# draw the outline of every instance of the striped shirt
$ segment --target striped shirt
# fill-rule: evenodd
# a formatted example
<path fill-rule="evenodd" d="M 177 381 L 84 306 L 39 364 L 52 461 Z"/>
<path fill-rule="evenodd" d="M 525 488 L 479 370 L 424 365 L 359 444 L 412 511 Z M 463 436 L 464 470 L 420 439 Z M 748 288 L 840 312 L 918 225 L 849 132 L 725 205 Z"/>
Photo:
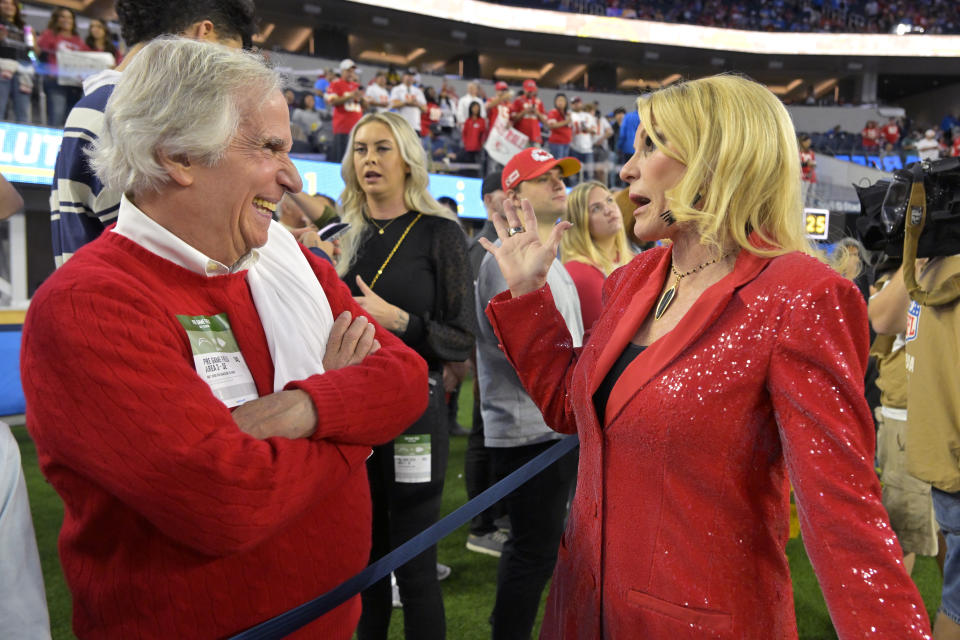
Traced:
<path fill-rule="evenodd" d="M 63 141 L 56 160 L 53 185 L 50 200 L 52 241 L 55 261 L 58 268 L 81 247 L 98 237 L 106 226 L 116 219 L 122 192 L 107 189 L 94 174 L 85 152 L 99 136 L 104 125 L 106 104 L 122 74 L 111 69 L 92 76 L 84 81 L 84 96 L 69 113 L 65 124 Z"/>

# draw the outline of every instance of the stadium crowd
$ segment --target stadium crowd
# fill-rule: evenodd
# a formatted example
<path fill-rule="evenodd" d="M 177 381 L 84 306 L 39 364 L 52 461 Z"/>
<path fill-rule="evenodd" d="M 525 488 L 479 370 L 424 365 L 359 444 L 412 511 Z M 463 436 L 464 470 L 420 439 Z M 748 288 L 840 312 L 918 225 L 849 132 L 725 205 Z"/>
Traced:
<path fill-rule="evenodd" d="M 905 32 L 921 32 L 931 34 L 960 34 L 960 10 L 955 2 L 947 0 L 921 0 L 914 2 L 899 0 L 743 0 L 736 2 L 721 2 L 717 0 L 686 0 L 679 2 L 659 0 L 533 0 L 507 0 L 500 3 L 506 4 L 661 22 L 760 31 L 789 32 L 880 33 L 897 32 L 898 25 Z"/>

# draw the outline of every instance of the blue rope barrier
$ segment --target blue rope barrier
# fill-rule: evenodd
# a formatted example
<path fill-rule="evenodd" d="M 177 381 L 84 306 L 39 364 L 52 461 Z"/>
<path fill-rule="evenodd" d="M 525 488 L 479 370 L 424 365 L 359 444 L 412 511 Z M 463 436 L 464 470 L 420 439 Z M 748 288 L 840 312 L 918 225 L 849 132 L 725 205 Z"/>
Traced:
<path fill-rule="evenodd" d="M 275 640 L 285 637 L 333 609 L 387 576 L 393 571 L 421 553 L 526 482 L 580 444 L 574 435 L 560 441 L 444 518 L 415 536 L 402 545 L 372 563 L 359 573 L 322 595 L 234 636 L 229 640 Z"/>

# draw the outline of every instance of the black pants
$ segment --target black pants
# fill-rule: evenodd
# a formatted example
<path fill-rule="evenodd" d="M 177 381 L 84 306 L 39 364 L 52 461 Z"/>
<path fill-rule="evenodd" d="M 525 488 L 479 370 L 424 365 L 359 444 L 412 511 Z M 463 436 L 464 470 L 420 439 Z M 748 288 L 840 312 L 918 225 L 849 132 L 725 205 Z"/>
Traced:
<path fill-rule="evenodd" d="M 346 133 L 347 134 L 334 134 L 331 156 L 327 158 L 328 161 L 340 164 L 342 161 L 346 152 L 350 134 Z"/>
<path fill-rule="evenodd" d="M 405 435 L 429 434 L 431 447 L 431 481 L 422 483 L 400 483 L 395 481 L 394 466 L 394 443 L 377 446 L 367 463 L 373 509 L 373 535 L 370 562 L 375 561 L 436 522 L 440 513 L 441 499 L 449 451 L 449 437 L 444 393 L 439 374 L 431 373 L 430 400 L 428 408 L 421 418 L 405 431 Z M 435 545 L 395 571 L 404 613 L 405 637 L 409 640 L 438 640 L 445 638 L 445 617 L 442 595 L 437 576 L 437 553 Z M 383 640 L 387 639 L 392 606 L 390 579 L 385 578 L 362 593 L 362 613 L 357 631 L 358 640 Z"/>
<path fill-rule="evenodd" d="M 578 449 L 565 455 L 505 498 L 507 511 L 511 522 L 510 536 L 505 544 L 499 563 L 496 598 L 492 616 L 493 640 L 529 640 L 532 631 L 543 590 L 553 571 L 566 517 L 568 500 L 576 478 L 578 458 Z M 556 443 L 552 442 L 512 448 L 493 448 L 494 467 L 499 480 Z"/>
<path fill-rule="evenodd" d="M 485 446 L 482 415 L 480 409 L 476 386 L 474 392 L 473 422 L 471 431 L 469 435 L 464 460 L 465 485 L 468 501 L 473 499 L 496 482 L 493 465 L 493 451 Z M 471 521 L 470 534 L 481 535 L 491 533 L 497 529 L 494 520 L 502 512 L 501 502 L 475 516 Z"/>

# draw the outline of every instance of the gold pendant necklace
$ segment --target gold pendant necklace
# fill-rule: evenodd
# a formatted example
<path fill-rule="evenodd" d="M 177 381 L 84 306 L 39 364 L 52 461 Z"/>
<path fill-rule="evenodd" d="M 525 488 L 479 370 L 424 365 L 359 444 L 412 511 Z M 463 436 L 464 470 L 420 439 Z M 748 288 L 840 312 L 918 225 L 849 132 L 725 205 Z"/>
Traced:
<path fill-rule="evenodd" d="M 383 235 L 386 229 L 394 222 L 400 217 L 405 214 L 400 214 L 402 215 L 392 219 L 384 225 L 380 226 L 372 217 L 367 216 L 367 220 L 378 230 L 378 235 Z"/>
<path fill-rule="evenodd" d="M 673 285 L 664 292 L 658 301 L 655 312 L 655 320 L 659 320 L 669 307 L 675 298 L 678 285 L 683 278 L 699 271 L 726 258 L 730 254 L 725 254 L 710 261 L 703 263 L 692 269 L 681 274 L 671 262 L 671 270 L 675 278 Z"/>

